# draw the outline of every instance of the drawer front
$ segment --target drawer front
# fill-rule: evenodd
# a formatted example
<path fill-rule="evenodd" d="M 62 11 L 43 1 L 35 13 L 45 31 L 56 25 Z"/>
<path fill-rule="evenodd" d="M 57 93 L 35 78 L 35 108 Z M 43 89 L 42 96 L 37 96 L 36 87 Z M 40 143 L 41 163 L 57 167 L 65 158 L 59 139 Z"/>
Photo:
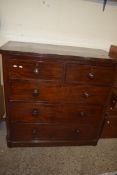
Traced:
<path fill-rule="evenodd" d="M 107 110 L 107 115 L 110 117 L 117 117 L 117 88 L 113 88 L 112 91 L 109 104 L 108 103 Z"/>
<path fill-rule="evenodd" d="M 113 110 L 107 111 L 107 115 L 109 118 L 113 118 L 113 117 L 117 118 L 117 109 L 115 110 Z"/>
<path fill-rule="evenodd" d="M 12 140 L 15 141 L 23 141 L 40 140 L 60 140 L 87 140 L 96 139 L 97 137 L 98 129 L 90 125 L 76 126 L 69 125 L 67 126 L 57 125 L 35 124 L 30 124 L 12 123 L 11 125 L 10 134 Z"/>
<path fill-rule="evenodd" d="M 102 132 L 102 138 L 117 138 L 117 118 L 107 118 L 104 125 Z"/>
<path fill-rule="evenodd" d="M 59 62 L 43 61 L 28 61 L 16 59 L 10 59 L 9 62 L 9 78 L 12 78 L 29 79 L 52 80 L 61 80 L 63 75 L 63 64 Z"/>
<path fill-rule="evenodd" d="M 114 79 L 114 68 L 112 67 L 96 66 L 83 65 L 75 64 L 69 64 L 67 65 L 66 80 L 68 81 L 81 83 L 90 84 L 100 84 L 109 85 L 113 83 Z"/>
<path fill-rule="evenodd" d="M 44 104 L 38 103 L 27 103 L 13 102 L 15 103 L 10 103 L 10 107 L 9 105 L 10 111 L 10 120 L 13 121 L 33 122 L 47 123 L 51 122 L 52 123 L 75 123 L 80 123 L 85 124 L 83 123 L 89 124 L 94 123 L 98 125 L 102 117 L 102 107 L 98 106 L 82 106 L 74 104 L 66 105 L 65 104 L 61 105 Z"/>
<path fill-rule="evenodd" d="M 104 104 L 107 99 L 108 95 L 110 89 L 106 87 L 88 87 L 69 85 L 63 85 L 63 86 L 59 84 L 40 83 L 33 81 L 35 82 L 27 81 L 14 81 L 10 82 L 9 96 L 10 100 L 21 100 L 28 101 L 26 100 L 41 101 L 53 103 L 63 102 L 64 103 L 73 103 L 100 104 Z"/>
<path fill-rule="evenodd" d="M 117 89 L 117 65 L 116 67 L 115 70 L 116 68 L 115 73 L 115 80 L 114 85 Z"/>

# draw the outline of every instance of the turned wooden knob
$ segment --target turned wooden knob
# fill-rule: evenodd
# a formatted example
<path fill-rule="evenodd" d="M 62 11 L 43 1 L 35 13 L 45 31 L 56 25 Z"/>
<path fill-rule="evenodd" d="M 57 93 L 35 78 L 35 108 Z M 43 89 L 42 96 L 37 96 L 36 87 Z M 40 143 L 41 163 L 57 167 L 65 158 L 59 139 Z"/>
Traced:
<path fill-rule="evenodd" d="M 94 79 L 94 77 L 95 77 L 93 73 L 90 73 L 88 74 L 90 79 Z"/>
<path fill-rule="evenodd" d="M 33 109 L 32 112 L 32 116 L 35 116 L 33 117 L 38 116 L 39 112 L 38 109 Z"/>
<path fill-rule="evenodd" d="M 37 135 L 37 131 L 38 132 L 36 128 L 33 128 L 32 131 L 32 135 Z"/>
<path fill-rule="evenodd" d="M 78 129 L 77 128 L 75 132 L 78 134 L 80 133 L 80 130 Z"/>
<path fill-rule="evenodd" d="M 33 98 L 34 97 L 38 97 L 39 96 L 39 92 L 38 89 L 34 89 L 32 93 Z"/>
<path fill-rule="evenodd" d="M 39 68 L 35 68 L 33 72 L 34 72 L 34 74 L 38 75 L 39 73 Z"/>
<path fill-rule="evenodd" d="M 106 122 L 109 126 L 110 122 L 108 119 Z"/>
<path fill-rule="evenodd" d="M 85 117 L 85 112 L 81 111 L 80 113 L 80 117 Z"/>
<path fill-rule="evenodd" d="M 83 94 L 85 98 L 88 98 L 89 96 L 90 95 L 86 92 L 83 93 L 85 94 Z"/>
<path fill-rule="evenodd" d="M 117 101 L 116 100 L 112 100 L 112 104 L 115 105 Z"/>

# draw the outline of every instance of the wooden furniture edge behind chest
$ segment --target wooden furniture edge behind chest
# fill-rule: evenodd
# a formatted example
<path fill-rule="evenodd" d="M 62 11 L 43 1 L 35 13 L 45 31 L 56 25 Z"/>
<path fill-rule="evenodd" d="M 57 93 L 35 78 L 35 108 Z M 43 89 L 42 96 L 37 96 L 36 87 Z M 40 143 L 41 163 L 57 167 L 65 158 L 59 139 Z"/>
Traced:
<path fill-rule="evenodd" d="M 110 101 L 109 102 L 105 116 L 105 119 L 103 129 L 101 135 L 102 138 L 117 138 L 117 69 L 116 67 L 115 76 L 115 81 L 112 88 L 111 93 Z M 113 45 L 111 45 L 109 53 L 109 56 L 114 59 L 117 59 L 117 46 Z"/>

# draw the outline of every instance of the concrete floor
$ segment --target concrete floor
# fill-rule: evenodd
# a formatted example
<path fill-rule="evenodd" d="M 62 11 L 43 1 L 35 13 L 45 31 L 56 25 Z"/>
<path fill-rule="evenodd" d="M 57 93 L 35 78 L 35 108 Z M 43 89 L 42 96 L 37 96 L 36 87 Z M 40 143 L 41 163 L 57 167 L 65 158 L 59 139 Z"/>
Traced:
<path fill-rule="evenodd" d="M 93 146 L 71 147 L 54 147 L 44 148 L 46 147 L 40 148 L 41 147 L 35 148 L 7 148 L 5 137 L 5 128 L 3 124 L 1 125 L 0 123 L 0 175 L 97 175 L 108 172 L 117 171 L 117 139 L 112 139 L 100 140 L 97 146 L 93 147 Z"/>

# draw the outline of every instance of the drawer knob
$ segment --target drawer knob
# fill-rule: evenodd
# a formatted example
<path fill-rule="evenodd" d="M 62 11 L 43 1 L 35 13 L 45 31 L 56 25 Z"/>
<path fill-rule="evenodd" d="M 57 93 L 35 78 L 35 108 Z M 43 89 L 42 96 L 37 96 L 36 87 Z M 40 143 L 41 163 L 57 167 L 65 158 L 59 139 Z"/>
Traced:
<path fill-rule="evenodd" d="M 39 69 L 37 68 L 35 68 L 33 72 L 34 72 L 34 74 L 38 75 L 39 73 Z"/>
<path fill-rule="evenodd" d="M 78 134 L 80 133 L 80 130 L 78 129 L 77 128 L 75 132 Z"/>
<path fill-rule="evenodd" d="M 117 101 L 116 100 L 112 100 L 112 104 L 115 105 Z"/>
<path fill-rule="evenodd" d="M 17 65 L 13 65 L 13 68 L 17 68 L 18 66 Z"/>
<path fill-rule="evenodd" d="M 32 131 L 32 135 L 36 135 L 38 131 L 37 130 L 35 127 Z"/>
<path fill-rule="evenodd" d="M 21 65 L 18 66 L 20 67 L 18 68 L 23 69 L 23 66 Z"/>
<path fill-rule="evenodd" d="M 33 98 L 34 97 L 38 97 L 39 95 L 39 91 L 36 89 L 34 89 L 32 93 Z"/>
<path fill-rule="evenodd" d="M 110 107 L 110 110 L 113 110 L 113 107 Z"/>
<path fill-rule="evenodd" d="M 39 112 L 38 109 L 33 109 L 32 112 L 32 116 L 38 116 Z"/>
<path fill-rule="evenodd" d="M 110 123 L 109 119 L 107 122 L 108 126 Z"/>
<path fill-rule="evenodd" d="M 89 77 L 90 79 L 94 79 L 94 77 L 95 77 L 93 73 L 89 73 Z"/>
<path fill-rule="evenodd" d="M 85 112 L 81 111 L 80 113 L 80 117 L 85 117 Z"/>
<path fill-rule="evenodd" d="M 88 98 L 89 96 L 90 95 L 86 92 L 83 93 L 85 94 L 83 94 L 85 98 Z"/>

